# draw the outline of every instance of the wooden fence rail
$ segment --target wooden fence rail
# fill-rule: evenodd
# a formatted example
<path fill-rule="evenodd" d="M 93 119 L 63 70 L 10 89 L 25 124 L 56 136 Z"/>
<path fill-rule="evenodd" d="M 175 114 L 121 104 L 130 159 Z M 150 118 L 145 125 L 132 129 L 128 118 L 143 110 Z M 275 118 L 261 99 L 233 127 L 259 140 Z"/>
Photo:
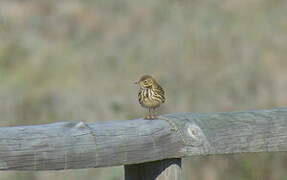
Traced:
<path fill-rule="evenodd" d="M 138 176 L 143 177 L 144 172 L 155 170 L 155 166 L 162 166 L 165 168 L 159 168 L 155 174 L 141 179 L 154 179 L 169 166 L 174 165 L 175 169 L 180 169 L 180 158 L 187 156 L 199 155 L 232 153 L 253 152 L 266 152 L 287 151 L 287 108 L 275 108 L 277 109 L 219 113 L 207 113 L 203 114 L 187 113 L 172 114 L 161 116 L 156 120 L 148 120 L 140 119 L 99 123 L 71 122 L 62 122 L 42 125 L 11 127 L 0 127 L 0 170 L 27 170 L 31 171 L 76 169 L 125 165 L 126 174 L 130 177 Z M 178 179 L 179 175 L 176 178 L 174 174 L 171 179 Z"/>

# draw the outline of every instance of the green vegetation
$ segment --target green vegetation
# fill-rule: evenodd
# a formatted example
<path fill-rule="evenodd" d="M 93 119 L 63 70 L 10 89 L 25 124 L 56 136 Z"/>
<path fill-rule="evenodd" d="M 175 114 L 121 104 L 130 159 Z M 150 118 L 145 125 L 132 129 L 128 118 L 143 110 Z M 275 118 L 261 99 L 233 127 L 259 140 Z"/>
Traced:
<path fill-rule="evenodd" d="M 143 116 L 145 112 L 137 103 L 137 88 L 132 83 L 144 74 L 155 75 L 167 92 L 167 102 L 161 109 L 161 113 L 188 112 L 206 112 L 269 108 L 277 106 L 286 106 L 287 102 L 287 44 L 286 1 L 282 0 L 234 0 L 204 1 L 170 0 L 81 0 L 0 0 L 0 126 L 37 124 L 59 121 L 83 121 L 90 122 L 129 119 Z M 207 157 L 185 159 L 185 176 L 192 180 L 282 180 L 287 179 L 287 160 L 283 154 L 259 154 Z M 54 172 L 1 172 L 1 180 L 21 179 L 25 180 L 72 179 L 105 179 L 110 180 L 121 179 L 122 174 L 120 167 L 98 169 Z"/>

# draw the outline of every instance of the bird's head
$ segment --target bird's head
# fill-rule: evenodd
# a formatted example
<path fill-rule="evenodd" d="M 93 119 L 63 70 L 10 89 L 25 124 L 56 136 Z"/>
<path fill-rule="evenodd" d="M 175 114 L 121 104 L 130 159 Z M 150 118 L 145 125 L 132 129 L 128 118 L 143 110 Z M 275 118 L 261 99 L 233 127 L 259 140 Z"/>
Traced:
<path fill-rule="evenodd" d="M 152 88 L 152 87 L 156 82 L 152 76 L 148 75 L 143 75 L 145 76 L 142 76 L 138 82 L 135 82 L 135 84 L 138 84 L 141 88 L 145 89 Z"/>

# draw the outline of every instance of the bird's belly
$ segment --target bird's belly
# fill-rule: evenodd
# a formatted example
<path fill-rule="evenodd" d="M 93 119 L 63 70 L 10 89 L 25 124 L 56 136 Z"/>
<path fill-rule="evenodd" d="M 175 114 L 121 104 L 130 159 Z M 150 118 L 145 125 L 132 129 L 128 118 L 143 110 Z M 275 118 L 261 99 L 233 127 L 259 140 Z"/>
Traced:
<path fill-rule="evenodd" d="M 149 108 L 154 108 L 158 107 L 161 103 L 157 101 L 153 100 L 148 99 L 150 98 L 145 98 L 142 102 L 142 104 L 140 104 L 144 107 Z"/>

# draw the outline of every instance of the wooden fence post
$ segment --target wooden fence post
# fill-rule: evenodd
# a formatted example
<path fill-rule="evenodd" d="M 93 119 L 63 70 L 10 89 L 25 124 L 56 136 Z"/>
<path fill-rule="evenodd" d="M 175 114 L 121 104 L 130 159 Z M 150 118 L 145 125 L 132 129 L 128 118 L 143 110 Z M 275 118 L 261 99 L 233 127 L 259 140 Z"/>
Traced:
<path fill-rule="evenodd" d="M 155 161 L 144 163 L 137 164 L 127 165 L 124 166 L 125 172 L 125 180 L 181 180 L 181 159 L 179 158 L 174 158 L 172 159 L 167 159 L 156 161 Z"/>

